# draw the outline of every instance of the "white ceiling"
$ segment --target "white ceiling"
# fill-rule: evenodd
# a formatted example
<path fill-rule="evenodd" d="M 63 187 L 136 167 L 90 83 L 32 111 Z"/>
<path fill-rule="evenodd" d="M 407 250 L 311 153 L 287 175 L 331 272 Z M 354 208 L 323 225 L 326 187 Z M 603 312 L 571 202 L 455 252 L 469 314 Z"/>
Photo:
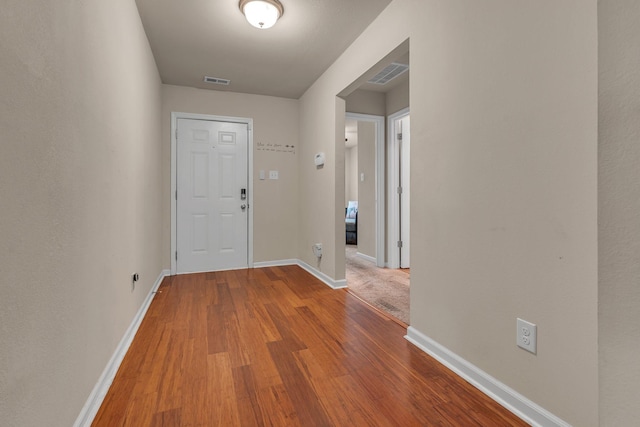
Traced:
<path fill-rule="evenodd" d="M 265 30 L 256 29 L 247 23 L 238 6 L 239 0 L 135 0 L 163 82 L 162 83 L 201 88 L 276 96 L 297 99 L 340 55 L 392 0 L 281 0 L 285 10 L 283 16 L 273 28 Z M 229 86 L 212 85 L 203 82 L 204 75 L 232 80 Z"/>

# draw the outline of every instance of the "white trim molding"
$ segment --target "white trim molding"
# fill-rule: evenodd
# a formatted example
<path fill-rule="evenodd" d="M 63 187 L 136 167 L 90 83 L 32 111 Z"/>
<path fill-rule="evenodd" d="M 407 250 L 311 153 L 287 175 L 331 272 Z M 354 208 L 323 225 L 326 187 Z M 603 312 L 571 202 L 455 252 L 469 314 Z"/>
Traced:
<path fill-rule="evenodd" d="M 259 262 L 255 262 L 254 264 L 254 268 L 276 267 L 279 266 L 297 265 L 299 264 L 299 260 L 295 259 L 284 259 L 286 260 L 267 261 Z"/>
<path fill-rule="evenodd" d="M 359 252 L 356 252 L 356 255 L 362 258 L 375 264 L 377 260 L 376 259 L 376 258 L 369 255 L 364 254 Z"/>
<path fill-rule="evenodd" d="M 409 115 L 411 110 L 408 107 L 388 116 L 387 121 L 387 127 L 388 131 L 387 140 L 387 159 L 388 207 L 387 215 L 389 227 L 387 229 L 387 266 L 393 269 L 400 268 L 400 258 L 397 243 L 401 238 L 399 232 L 400 217 L 399 212 L 400 197 L 397 190 L 399 186 L 400 162 L 400 155 L 396 138 L 397 131 L 395 123 L 399 119 Z"/>
<path fill-rule="evenodd" d="M 410 326 L 407 330 L 406 339 L 434 358 L 511 412 L 534 427 L 570 427 L 572 426 L 546 410 L 480 369 L 414 328 Z"/>
<path fill-rule="evenodd" d="M 346 279 L 335 280 L 301 260 L 297 259 L 286 259 L 284 260 L 279 260 L 259 262 L 254 263 L 254 268 L 274 267 L 279 266 L 297 265 L 308 272 L 331 288 L 336 289 L 341 289 L 347 287 Z"/>
<path fill-rule="evenodd" d="M 152 301 L 158 289 L 164 278 L 170 274 L 170 270 L 163 270 L 158 277 L 144 301 L 135 316 L 101 375 L 84 405 L 74 424 L 74 427 L 89 427 L 92 423 L 110 387 L 121 364 Z"/>
<path fill-rule="evenodd" d="M 346 288 L 347 284 L 346 279 L 335 280 L 313 267 L 303 261 L 299 260 L 297 264 L 299 266 L 323 282 L 330 287 L 334 289 L 339 289 Z"/>

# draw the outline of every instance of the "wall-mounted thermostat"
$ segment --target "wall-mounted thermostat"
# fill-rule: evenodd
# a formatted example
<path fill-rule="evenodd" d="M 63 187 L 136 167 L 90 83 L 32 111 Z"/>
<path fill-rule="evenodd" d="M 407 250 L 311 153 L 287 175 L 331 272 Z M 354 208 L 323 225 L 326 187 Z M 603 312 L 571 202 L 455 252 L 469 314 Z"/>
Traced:
<path fill-rule="evenodd" d="M 325 162 L 325 154 L 322 152 L 315 154 L 315 156 L 314 161 L 316 166 L 323 166 Z"/>

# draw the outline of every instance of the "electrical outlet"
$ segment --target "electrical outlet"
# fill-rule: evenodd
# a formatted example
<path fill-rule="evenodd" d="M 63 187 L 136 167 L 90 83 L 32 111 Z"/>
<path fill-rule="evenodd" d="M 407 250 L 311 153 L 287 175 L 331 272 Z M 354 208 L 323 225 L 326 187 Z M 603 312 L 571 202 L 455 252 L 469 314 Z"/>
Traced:
<path fill-rule="evenodd" d="M 322 256 L 322 243 L 317 243 L 312 246 L 312 249 L 314 253 L 317 258 L 321 258 Z"/>
<path fill-rule="evenodd" d="M 272 180 L 278 180 L 279 178 L 279 174 L 277 170 L 273 170 L 269 171 L 269 179 Z"/>
<path fill-rule="evenodd" d="M 132 280 L 131 285 L 132 283 L 132 289 L 130 290 L 134 291 L 135 289 L 135 285 L 136 283 L 139 279 L 139 274 L 137 273 L 133 273 L 132 276 Z"/>
<path fill-rule="evenodd" d="M 537 327 L 535 324 L 531 323 L 517 317 L 517 345 L 522 348 L 536 355 L 537 349 Z"/>

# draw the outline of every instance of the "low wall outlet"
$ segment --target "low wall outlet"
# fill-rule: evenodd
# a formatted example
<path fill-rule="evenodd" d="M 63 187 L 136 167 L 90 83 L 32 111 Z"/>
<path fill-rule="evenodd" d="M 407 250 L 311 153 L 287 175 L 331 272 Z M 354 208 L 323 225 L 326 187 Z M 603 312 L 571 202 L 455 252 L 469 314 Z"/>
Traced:
<path fill-rule="evenodd" d="M 321 258 L 322 256 L 322 245 L 321 243 L 317 243 L 313 245 L 312 248 L 314 254 L 317 258 Z"/>
<path fill-rule="evenodd" d="M 269 171 L 269 179 L 272 180 L 278 180 L 279 178 L 279 174 L 277 170 L 273 170 Z"/>
<path fill-rule="evenodd" d="M 517 318 L 517 345 L 522 348 L 534 354 L 538 353 L 537 352 L 537 326 L 534 324 L 519 318 Z"/>

